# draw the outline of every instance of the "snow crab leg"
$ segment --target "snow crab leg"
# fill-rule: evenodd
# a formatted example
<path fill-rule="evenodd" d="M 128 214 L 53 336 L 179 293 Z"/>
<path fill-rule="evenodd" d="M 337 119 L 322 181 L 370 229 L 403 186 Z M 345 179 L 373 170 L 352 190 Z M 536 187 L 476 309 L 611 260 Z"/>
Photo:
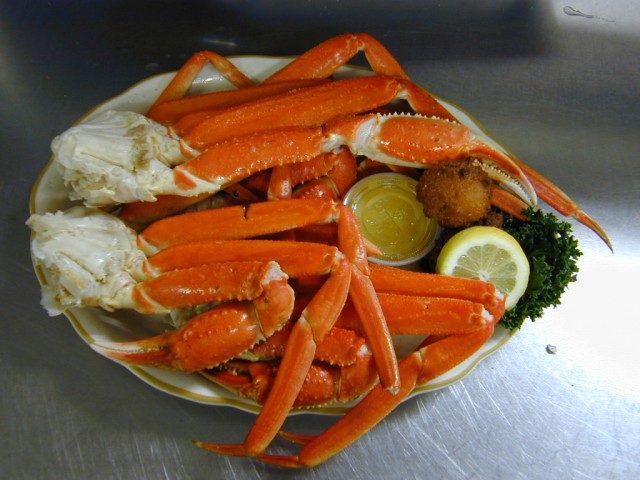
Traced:
<path fill-rule="evenodd" d="M 317 346 L 313 363 L 292 408 L 321 406 L 335 402 L 344 403 L 355 399 L 368 392 L 378 379 L 377 372 L 359 317 L 348 299 L 334 326 Z M 436 335 L 467 333 L 482 327 L 490 313 L 479 303 L 451 298 L 404 295 L 377 292 L 391 334 Z M 273 335 L 258 344 L 239 359 L 226 363 L 218 368 L 201 371 L 205 377 L 242 396 L 250 398 L 260 404 L 264 403 L 278 370 L 279 360 L 282 356 L 293 325 L 289 324 Z"/>
<path fill-rule="evenodd" d="M 424 168 L 430 164 L 452 160 L 465 156 L 476 156 L 495 163 L 513 180 L 505 185 L 513 190 L 529 204 L 536 204 L 536 194 L 528 179 L 510 157 L 490 147 L 472 134 L 466 126 L 428 117 L 373 114 L 333 121 L 324 127 L 290 128 L 259 133 L 213 145 L 198 157 L 173 169 L 174 187 L 183 192 L 217 191 L 224 185 L 238 181 L 258 171 L 285 164 L 310 160 L 320 154 L 344 147 L 348 148 L 354 155 L 365 155 L 374 160 L 397 165 Z M 246 164 L 247 154 L 252 154 L 253 160 L 251 165 Z M 505 175 L 500 175 L 495 178 L 505 183 Z"/>
<path fill-rule="evenodd" d="M 165 365 L 190 371 L 211 367 L 236 356 L 281 328 L 289 321 L 294 306 L 294 293 L 288 282 L 289 278 L 274 261 L 247 258 L 240 260 L 226 259 L 158 272 L 151 275 L 144 256 L 135 246 L 135 235 L 117 219 L 105 213 L 78 207 L 67 212 L 53 215 L 32 216 L 29 223 L 35 233 L 33 248 L 35 260 L 49 275 L 44 302 L 52 315 L 63 309 L 76 306 L 99 306 L 107 310 L 130 308 L 145 314 L 166 313 L 174 309 L 223 302 L 199 314 L 180 330 L 162 335 L 137 347 L 138 362 L 150 365 Z M 119 343 L 110 349 L 114 357 L 124 360 L 132 355 L 132 350 Z M 108 348 L 94 345 L 103 354 Z"/>
<path fill-rule="evenodd" d="M 221 110 L 273 96 L 294 92 L 300 89 L 326 83 L 326 80 L 304 79 L 302 80 L 291 80 L 268 84 L 259 84 L 247 86 L 233 90 L 225 90 L 191 96 L 158 102 L 147 112 L 147 117 L 164 125 L 171 125 L 190 114 L 199 115 L 205 118 L 213 112 Z"/>
<path fill-rule="evenodd" d="M 426 115 L 440 118 L 453 119 L 450 113 L 443 107 L 427 92 L 409 81 L 401 78 L 380 76 L 370 76 L 339 80 L 299 90 L 292 93 L 278 95 L 206 115 L 198 113 L 194 119 L 189 115 L 185 116 L 172 127 L 190 147 L 202 150 L 214 144 L 232 137 L 240 136 L 262 130 L 293 126 L 319 126 L 336 117 L 357 114 L 375 109 L 398 99 L 406 99 L 413 111 Z M 298 112 L 294 117 L 290 115 L 291 111 Z"/>
<path fill-rule="evenodd" d="M 313 271 L 314 275 L 330 273 L 329 277 L 296 322 L 281 365 L 279 375 L 260 415 L 246 440 L 247 451 L 258 453 L 265 449 L 277 433 L 295 399 L 313 359 L 316 342 L 321 340 L 335 321 L 349 294 L 360 315 L 373 352 L 382 381 L 390 391 L 398 387 L 397 362 L 382 311 L 368 276 L 368 266 L 365 247 L 354 217 L 348 207 L 323 200 L 300 200 L 266 202 L 261 206 L 223 208 L 170 217 L 154 224 L 136 237 L 121 224 L 120 233 L 127 238 L 124 256 L 120 250 L 115 255 L 117 261 L 122 257 L 133 256 L 132 265 L 107 266 L 115 291 L 121 292 L 119 281 L 122 275 L 132 276 L 127 270 L 159 273 L 152 259 L 145 263 L 142 250 L 130 247 L 137 242 L 145 248 L 152 244 L 156 249 L 196 239 L 187 234 L 200 230 L 203 215 L 207 215 L 212 229 L 207 235 L 214 238 L 220 231 L 233 232 L 235 236 L 253 236 L 293 227 L 309 222 L 305 208 L 325 213 L 323 221 L 337 221 L 339 251 L 332 247 L 319 259 L 321 264 L 331 263 L 331 270 Z M 173 367 L 187 363 L 181 354 L 176 361 L 175 354 L 183 347 L 190 348 L 190 322 L 183 330 L 140 342 L 99 346 L 100 352 L 125 361 Z M 135 292 L 141 284 L 150 288 L 134 296 L 138 303 L 151 309 L 164 301 L 165 295 L 179 299 L 184 289 L 198 296 L 201 280 L 197 277 L 191 280 L 192 268 L 208 269 L 207 259 L 200 256 L 200 267 L 191 267 L 183 262 L 178 269 L 176 263 L 159 275 L 134 286 Z M 36 234 L 34 251 L 59 248 L 65 249 L 74 244 L 59 239 L 53 230 L 40 225 L 51 222 L 63 231 L 69 230 L 60 221 L 63 214 L 54 215 L 32 216 L 30 223 Z M 69 255 L 58 255 L 50 251 L 42 256 L 43 266 L 61 272 L 68 270 L 52 264 L 59 260 L 65 264 Z M 174 236 L 170 241 L 159 242 L 163 232 L 171 231 L 176 221 L 182 221 L 185 234 L 181 240 Z M 163 256 L 165 260 L 180 262 L 189 256 L 175 250 Z M 295 253 L 299 261 L 307 251 L 306 243 L 299 243 Z M 116 223 L 121 222 L 114 217 L 96 211 L 96 215 Z M 68 280 L 63 273 L 60 290 L 67 293 Z M 207 364 L 189 363 L 188 369 L 209 368 Z M 97 235 L 97 243 L 104 249 L 105 233 Z M 232 276 L 220 280 L 233 286 L 238 282 Z M 278 241 L 270 247 L 276 251 L 285 250 Z M 118 232 L 117 225 L 109 225 L 107 232 Z M 77 235 L 87 237 L 86 229 L 77 229 Z M 115 308 L 121 306 L 101 300 L 103 305 Z M 275 227 L 271 224 L 272 219 L 285 222 Z M 248 257 L 252 258 L 251 246 L 245 245 Z M 301 221 L 293 214 L 302 210 Z M 202 297 L 201 301 L 210 301 L 209 297 Z M 203 253 L 198 245 L 195 252 Z M 284 214 L 287 207 L 292 214 Z M 101 249 L 99 256 L 103 259 L 104 253 Z M 195 331 L 206 331 L 198 326 Z M 81 215 L 83 221 L 87 215 Z"/>
<path fill-rule="evenodd" d="M 292 408 L 313 407 L 334 402 L 347 402 L 356 398 L 367 392 L 378 379 L 377 371 L 371 353 L 366 344 L 365 338 L 350 330 L 334 327 L 327 334 L 317 347 L 313 362 Z M 260 404 L 264 403 L 272 387 L 279 370 L 280 361 L 289 337 L 290 330 L 285 327 L 267 340 L 259 344 L 248 353 L 251 360 L 239 359 L 228 362 L 219 368 L 206 370 L 199 372 L 210 380 L 237 394 L 253 400 Z"/>
<path fill-rule="evenodd" d="M 409 79 L 408 75 L 389 51 L 374 38 L 366 34 L 357 33 L 341 35 L 325 41 L 308 51 L 264 81 L 263 84 L 271 84 L 298 79 L 314 79 L 325 78 L 332 74 L 340 67 L 344 65 L 360 51 L 364 51 L 371 67 L 378 74 Z M 543 176 L 514 157 L 514 160 L 534 186 L 539 196 L 563 215 L 573 217 L 596 233 L 613 252 L 613 246 L 604 229 L 594 220 L 583 211 L 563 192 Z M 429 101 L 414 109 L 419 113 L 425 113 L 456 121 L 447 110 Z M 503 203 L 495 202 L 499 206 L 504 205 L 510 213 L 520 217 L 521 210 L 517 209 L 518 200 L 508 199 L 506 195 L 500 195 L 498 200 Z M 415 97 L 422 96 L 428 100 L 431 95 L 419 95 L 409 94 Z"/>
<path fill-rule="evenodd" d="M 159 105 L 169 101 L 179 99 L 185 96 L 199 72 L 207 63 L 211 63 L 222 76 L 238 88 L 247 87 L 254 85 L 254 81 L 249 78 L 236 67 L 233 63 L 223 56 L 211 51 L 202 51 L 194 54 L 191 57 L 180 69 L 169 84 L 158 97 L 150 109 L 151 113 L 157 105 Z"/>
<path fill-rule="evenodd" d="M 455 330 L 447 330 L 446 326 L 442 328 L 431 324 L 430 318 L 421 318 L 424 325 L 420 333 L 436 333 L 426 339 L 418 349 L 400 361 L 401 389 L 396 395 L 385 391 L 378 384 L 342 418 L 318 437 L 299 435 L 287 432 L 280 432 L 283 438 L 303 444 L 302 450 L 296 456 L 273 455 L 262 453 L 256 455 L 248 452 L 242 445 L 195 442 L 197 446 L 222 454 L 236 456 L 251 456 L 264 462 L 287 467 L 311 467 L 321 463 L 337 453 L 364 434 L 387 415 L 419 385 L 424 384 L 456 366 L 478 350 L 493 333 L 496 324 L 504 311 L 504 298 L 495 297 L 491 300 L 482 292 L 477 300 L 488 301 L 496 315 L 488 314 L 470 315 L 474 323 Z M 415 280 L 422 275 L 414 272 L 407 276 L 403 273 L 393 276 L 394 268 L 385 268 L 378 273 L 391 273 L 394 290 L 414 293 L 427 290 L 435 283 L 436 277 L 425 279 L 426 283 L 416 286 Z M 387 308 L 395 313 L 387 317 L 403 326 L 406 316 L 410 325 L 414 323 L 413 310 L 406 307 L 396 294 L 391 294 Z M 468 291 L 463 291 L 455 283 L 441 288 L 440 293 L 457 293 L 465 296 L 472 296 Z M 417 332 L 421 327 L 414 324 L 409 331 L 400 326 L 398 330 L 390 322 L 392 332 Z M 451 277 L 440 277 L 439 284 L 447 285 Z M 408 297 L 412 303 L 426 301 L 418 297 Z M 228 380 L 230 376 L 224 375 L 222 380 Z M 482 282 L 476 281 L 480 287 Z"/>
<path fill-rule="evenodd" d="M 575 202 L 566 195 L 561 189 L 556 186 L 549 180 L 531 167 L 516 159 L 517 163 L 530 180 L 537 192 L 539 197 L 563 215 L 568 217 L 572 217 L 593 231 L 602 239 L 613 253 L 613 245 L 605 230 L 592 218 L 582 210 L 578 206 Z"/>
<path fill-rule="evenodd" d="M 139 311 L 156 313 L 168 307 L 180 308 L 220 301 L 226 302 L 200 313 L 179 329 L 167 332 L 155 337 L 130 343 L 93 344 L 92 348 L 102 354 L 121 361 L 150 366 L 159 366 L 191 372 L 214 367 L 233 358 L 274 333 L 289 321 L 293 307 L 294 295 L 293 290 L 287 283 L 288 276 L 283 273 L 275 262 L 252 262 L 246 261 L 204 265 L 166 273 L 137 284 L 134 290 L 135 305 Z M 245 297 L 251 301 L 242 301 Z"/>
<path fill-rule="evenodd" d="M 282 431 L 283 438 L 305 445 L 298 455 L 292 456 L 261 454 L 253 457 L 261 461 L 285 467 L 309 467 L 316 466 L 342 450 L 355 441 L 376 425 L 406 398 L 417 385 L 423 384 L 449 370 L 476 351 L 489 339 L 494 329 L 494 321 L 488 321 L 486 327 L 470 333 L 447 336 L 437 342 L 423 346 L 400 362 L 401 388 L 399 394 L 393 395 L 376 386 L 343 417 L 323 433 L 316 437 L 299 435 Z M 220 445 L 201 442 L 196 442 L 197 446 L 219 453 L 230 455 L 243 455 L 234 445 Z"/>
<path fill-rule="evenodd" d="M 96 165 L 90 150 L 78 158 L 72 151 L 68 156 L 59 151 L 57 157 L 61 163 L 70 162 L 67 172 L 76 191 L 88 191 L 87 195 L 97 199 L 107 194 L 129 198 L 144 191 L 144 195 L 173 194 L 184 196 L 195 196 L 205 193 L 214 193 L 255 173 L 272 167 L 311 160 L 321 154 L 345 147 L 355 155 L 365 155 L 382 162 L 422 168 L 434 163 L 453 160 L 463 156 L 474 155 L 495 163 L 502 169 L 510 173 L 509 177 L 516 179 L 506 184 L 529 204 L 535 204 L 536 195 L 528 179 L 510 157 L 488 146 L 462 125 L 438 119 L 418 116 L 383 115 L 373 114 L 332 121 L 324 127 L 292 127 L 260 132 L 214 144 L 194 159 L 171 168 L 152 160 L 146 170 L 143 163 L 133 172 L 111 168 L 109 178 L 94 171 L 100 180 L 98 186 L 88 171 Z M 177 146 L 166 147 L 174 154 Z M 505 182 L 503 174 L 497 180 Z"/>
<path fill-rule="evenodd" d="M 181 244 L 182 240 L 198 240 L 211 234 L 198 229 L 186 228 L 186 224 L 218 226 L 225 223 L 229 232 L 240 232 L 251 237 L 284 229 L 277 222 L 285 222 L 289 228 L 292 224 L 299 226 L 306 222 L 331 221 L 338 220 L 338 234 L 340 249 L 350 261 L 341 263 L 340 271 L 341 285 L 347 285 L 349 294 L 361 318 L 366 319 L 363 323 L 374 356 L 377 360 L 378 370 L 383 382 L 388 382 L 390 390 L 395 388 L 395 358 L 391 341 L 381 309 L 367 275 L 368 271 L 364 249 L 353 215 L 346 207 L 322 200 L 284 200 L 253 205 L 248 208 L 243 206 L 191 213 L 165 219 L 155 223 L 139 235 L 141 246 L 145 249 L 162 249 L 157 255 L 162 256 L 166 255 L 183 260 L 188 257 L 184 253 L 176 254 L 177 250 L 203 253 L 202 244 Z M 257 454 L 266 448 L 284 421 L 295 400 L 313 360 L 313 349 L 309 345 L 322 339 L 337 317 L 344 303 L 342 297 L 336 293 L 331 283 L 335 273 L 322 285 L 321 293 L 330 288 L 331 295 L 314 296 L 314 300 L 305 309 L 293 330 L 272 389 L 256 422 L 246 438 L 243 449 L 250 454 Z M 324 302 L 336 307 L 335 314 L 325 315 L 333 320 L 327 321 L 320 327 L 300 320 L 320 317 L 316 310 Z M 177 229 L 195 234 L 178 240 L 172 235 Z M 287 265 L 286 259 L 279 259 L 279 253 L 267 254 Z M 301 208 L 305 207 L 318 216 L 312 217 Z M 299 222 L 295 216 L 299 211 L 304 220 Z M 282 251 L 279 241 L 272 248 Z M 162 268 L 172 268 L 174 264 Z"/>
<path fill-rule="evenodd" d="M 241 136 L 254 139 L 238 143 L 237 148 L 252 141 L 263 151 L 270 144 L 279 142 L 279 132 L 272 138 L 262 132 L 267 129 L 291 132 L 293 141 L 297 140 L 294 127 L 319 127 L 335 116 L 359 113 L 387 103 L 397 97 L 407 96 L 416 111 L 435 114 L 427 103 L 440 106 L 429 94 L 403 79 L 376 76 L 342 80 L 300 90 L 290 94 L 274 96 L 261 101 L 251 102 L 213 114 L 206 120 L 199 119 L 196 127 L 181 138 L 176 138 L 163 126 L 142 115 L 131 112 L 109 112 L 73 127 L 54 139 L 52 146 L 57 167 L 62 171 L 65 181 L 72 189 L 70 195 L 90 205 L 97 206 L 138 201 L 153 201 L 157 195 L 166 194 L 193 196 L 202 193 L 213 193 L 236 181 L 231 178 L 215 185 L 204 186 L 199 190 L 185 189 L 176 184 L 172 167 L 204 155 L 197 148 L 206 147 L 205 153 L 218 146 L 233 142 Z M 245 177 L 256 171 L 250 163 L 244 167 Z M 274 158 L 271 166 L 292 162 L 278 161 Z M 269 168 L 259 166 L 262 160 L 258 158 L 255 168 Z M 297 162 L 312 158 L 299 157 Z M 207 153 L 211 160 L 213 153 Z M 293 110 L 298 114 L 291 116 Z"/>
<path fill-rule="evenodd" d="M 346 33 L 332 38 L 319 44 L 301 55 L 295 60 L 266 79 L 263 83 L 272 83 L 286 80 L 304 78 L 325 78 L 333 74 L 355 56 L 360 50 L 364 53 L 373 71 L 380 75 L 395 76 L 408 79 L 409 77 L 397 60 L 389 51 L 372 36 L 362 33 Z"/>
<path fill-rule="evenodd" d="M 231 239 L 264 235 L 313 224 L 336 222 L 338 226 L 338 247 L 354 267 L 351 271 L 350 294 L 362 318 L 371 319 L 366 322 L 367 335 L 378 363 L 384 383 L 393 389 L 396 382 L 395 375 L 395 356 L 384 318 L 368 276 L 369 268 L 366 249 L 356 221 L 351 210 L 340 204 L 322 199 L 291 199 L 195 212 L 166 218 L 156 222 L 143 231 L 138 237 L 138 246 L 150 255 L 173 245 L 212 238 Z M 225 225 L 225 229 L 221 230 L 219 225 Z"/>
<path fill-rule="evenodd" d="M 218 109 L 240 104 L 314 84 L 328 78 L 343 66 L 359 52 L 363 51 L 375 74 L 409 79 L 408 75 L 387 49 L 374 38 L 364 33 L 339 35 L 320 44 L 301 55 L 258 85 L 239 71 L 235 65 L 227 59 L 214 52 L 206 51 L 196 53 L 183 65 L 149 110 L 147 116 L 161 123 L 170 124 L 189 113 L 211 109 Z M 211 63 L 225 78 L 239 89 L 186 97 L 186 95 L 197 75 L 207 62 Z"/>

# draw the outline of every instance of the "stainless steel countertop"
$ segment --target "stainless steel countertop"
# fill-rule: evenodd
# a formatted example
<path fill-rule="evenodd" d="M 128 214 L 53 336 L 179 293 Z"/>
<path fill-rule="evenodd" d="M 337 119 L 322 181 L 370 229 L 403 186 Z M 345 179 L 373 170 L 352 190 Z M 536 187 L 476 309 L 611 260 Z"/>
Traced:
<path fill-rule="evenodd" d="M 344 2 L 252 1 L 92 1 L 38 2 L 0 1 L 0 73 L 2 176 L 0 181 L 2 244 L 2 333 L 0 337 L 0 476 L 9 479 L 113 479 L 286 478 L 633 478 L 640 474 L 640 348 L 640 317 L 636 297 L 640 266 L 640 22 L 640 7 L 634 1 L 604 2 L 580 0 L 573 2 L 503 0 L 495 2 L 362 1 Z M 614 255 L 591 233 L 579 225 L 575 230 L 584 252 L 579 276 L 557 308 L 535 323 L 529 323 L 503 348 L 456 385 L 406 402 L 361 440 L 321 466 L 307 471 L 284 471 L 244 459 L 220 457 L 192 446 L 191 440 L 241 442 L 255 416 L 233 409 L 195 404 L 155 390 L 87 347 L 64 317 L 49 318 L 39 304 L 40 293 L 29 255 L 28 206 L 31 186 L 48 159 L 50 140 L 94 105 L 150 75 L 176 69 L 192 52 L 208 48 L 224 54 L 293 55 L 344 31 L 367 31 L 384 42 L 418 83 L 469 111 L 495 136 L 526 162 L 543 172 L 577 200 L 609 232 L 616 250 Z M 318 433 L 335 418 L 305 415 L 291 419 L 289 429 Z M 546 352 L 547 344 L 558 348 L 555 356 Z"/>

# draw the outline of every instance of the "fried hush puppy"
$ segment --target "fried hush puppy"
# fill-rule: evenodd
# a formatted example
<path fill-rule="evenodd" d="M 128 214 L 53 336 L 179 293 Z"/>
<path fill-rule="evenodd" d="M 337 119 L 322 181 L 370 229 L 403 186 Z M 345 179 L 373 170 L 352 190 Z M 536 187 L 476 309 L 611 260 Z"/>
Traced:
<path fill-rule="evenodd" d="M 467 226 L 480 221 L 489 213 L 491 206 L 491 195 L 492 183 L 487 173 L 472 159 L 440 164 L 431 167 L 422 174 L 416 189 L 417 198 L 423 205 L 425 215 L 436 220 L 441 225 L 445 227 L 456 228 Z"/>

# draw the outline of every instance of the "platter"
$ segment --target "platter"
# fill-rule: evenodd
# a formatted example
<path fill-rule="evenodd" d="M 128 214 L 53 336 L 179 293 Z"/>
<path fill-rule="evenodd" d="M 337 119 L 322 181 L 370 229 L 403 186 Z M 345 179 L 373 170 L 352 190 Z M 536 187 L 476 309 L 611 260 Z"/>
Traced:
<path fill-rule="evenodd" d="M 159 333 L 169 328 L 169 324 L 161 317 L 139 315 L 129 311 L 108 312 L 97 308 L 75 308 L 64 312 L 77 333 L 88 345 L 134 340 Z M 163 392 L 192 401 L 207 404 L 233 407 L 252 412 L 258 412 L 260 408 L 255 402 L 238 397 L 201 376 L 155 368 L 122 365 L 143 381 Z M 107 110 L 120 110 L 144 113 L 172 78 L 175 72 L 170 72 L 143 80 L 120 94 L 98 105 L 82 117 L 79 122 L 85 121 Z M 69 200 L 61 177 L 49 161 L 34 184 L 30 201 L 30 212 L 40 214 L 66 209 L 74 204 Z M 514 333 L 498 326 L 492 338 L 477 352 L 457 367 L 417 389 L 407 398 L 445 387 L 459 381 L 472 371 L 478 363 L 495 352 L 507 343 Z M 258 56 L 229 57 L 246 75 L 258 81 L 267 77 L 293 59 Z M 199 93 L 233 88 L 212 66 L 202 70 L 194 83 L 192 91 Z M 439 100 L 462 122 L 493 145 L 501 148 L 468 113 L 448 102 Z M 306 410 L 298 410 L 291 413 L 343 414 L 350 408 L 351 403 Z M 370 75 L 370 70 L 353 67 L 344 67 L 336 77 L 348 77 Z M 404 349 L 416 342 L 416 338 L 398 337 L 395 341 L 399 350 Z M 41 285 L 47 285 L 46 272 L 36 267 L 36 274 Z"/>

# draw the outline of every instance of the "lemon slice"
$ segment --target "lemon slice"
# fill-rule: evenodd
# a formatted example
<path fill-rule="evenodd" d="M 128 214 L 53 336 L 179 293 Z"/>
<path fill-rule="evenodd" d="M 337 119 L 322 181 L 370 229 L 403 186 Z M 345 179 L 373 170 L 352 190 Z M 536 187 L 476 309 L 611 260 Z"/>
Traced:
<path fill-rule="evenodd" d="M 479 279 L 493 283 L 499 291 L 506 295 L 506 308 L 510 309 L 516 304 L 527 288 L 530 270 L 529 263 L 526 256 L 517 240 L 509 234 L 499 228 L 486 226 L 476 226 L 460 231 L 447 241 L 438 257 L 436 268 L 437 273 L 454 276 Z"/>

